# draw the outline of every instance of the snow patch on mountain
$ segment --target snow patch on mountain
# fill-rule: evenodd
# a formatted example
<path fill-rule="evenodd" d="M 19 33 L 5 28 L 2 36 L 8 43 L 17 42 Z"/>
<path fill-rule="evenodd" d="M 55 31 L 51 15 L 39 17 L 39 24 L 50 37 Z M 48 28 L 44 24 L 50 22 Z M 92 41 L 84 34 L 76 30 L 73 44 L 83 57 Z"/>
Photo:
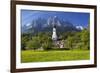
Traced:
<path fill-rule="evenodd" d="M 84 28 L 83 26 L 76 26 L 76 29 L 81 30 L 85 29 Z"/>

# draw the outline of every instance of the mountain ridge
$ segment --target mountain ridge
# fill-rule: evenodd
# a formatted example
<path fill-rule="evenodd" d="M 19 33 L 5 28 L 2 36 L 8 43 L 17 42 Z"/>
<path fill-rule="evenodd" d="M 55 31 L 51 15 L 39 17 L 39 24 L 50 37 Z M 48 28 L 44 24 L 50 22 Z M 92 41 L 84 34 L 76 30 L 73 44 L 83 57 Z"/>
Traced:
<path fill-rule="evenodd" d="M 75 26 L 70 22 L 66 19 L 67 20 L 63 19 L 58 18 L 60 17 L 54 16 L 54 17 L 50 17 L 47 19 L 40 17 L 36 18 L 38 19 L 33 19 L 32 22 L 31 22 L 27 24 L 22 26 L 21 28 L 21 32 L 24 33 L 34 33 L 32 34 L 39 32 L 48 32 L 48 31 L 52 32 L 53 25 L 55 24 L 57 27 L 57 31 L 60 32 L 74 31 L 79 31 L 84 29 L 77 28 L 77 26 Z M 82 26 L 79 27 L 84 28 Z"/>

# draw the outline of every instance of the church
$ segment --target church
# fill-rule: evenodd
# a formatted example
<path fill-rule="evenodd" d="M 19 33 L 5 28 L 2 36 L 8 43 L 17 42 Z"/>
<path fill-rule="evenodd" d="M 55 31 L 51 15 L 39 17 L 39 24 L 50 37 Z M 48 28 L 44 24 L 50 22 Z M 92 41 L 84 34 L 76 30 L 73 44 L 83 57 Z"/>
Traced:
<path fill-rule="evenodd" d="M 56 27 L 57 29 L 56 24 L 56 20 L 55 22 L 56 18 L 56 15 L 53 19 L 53 24 L 52 22 L 53 27 L 52 34 L 52 39 L 54 46 L 58 47 L 59 48 L 64 48 L 64 40 L 59 39 L 59 37 L 57 35 Z"/>

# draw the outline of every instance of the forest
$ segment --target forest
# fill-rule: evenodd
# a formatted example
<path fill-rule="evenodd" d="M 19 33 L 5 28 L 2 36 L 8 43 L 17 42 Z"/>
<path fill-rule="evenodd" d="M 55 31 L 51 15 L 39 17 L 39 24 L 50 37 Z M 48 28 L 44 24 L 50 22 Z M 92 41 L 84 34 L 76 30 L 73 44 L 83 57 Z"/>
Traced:
<path fill-rule="evenodd" d="M 40 50 L 38 49 L 42 47 L 44 51 L 45 50 L 52 50 L 57 48 L 58 50 L 59 48 L 54 46 L 53 44 L 52 37 L 51 39 L 52 33 L 50 32 L 40 32 L 38 33 L 33 35 L 30 33 L 25 33 L 21 35 L 21 49 L 24 50 Z M 75 49 L 88 50 L 90 49 L 90 44 L 89 46 L 90 42 L 90 38 L 89 40 L 90 36 L 89 37 L 90 34 L 88 29 L 84 29 L 84 30 L 78 32 L 74 31 L 61 33 L 58 34 L 59 38 L 60 39 L 64 41 L 64 48 L 61 49 L 69 50 L 73 49 L 71 50 Z"/>

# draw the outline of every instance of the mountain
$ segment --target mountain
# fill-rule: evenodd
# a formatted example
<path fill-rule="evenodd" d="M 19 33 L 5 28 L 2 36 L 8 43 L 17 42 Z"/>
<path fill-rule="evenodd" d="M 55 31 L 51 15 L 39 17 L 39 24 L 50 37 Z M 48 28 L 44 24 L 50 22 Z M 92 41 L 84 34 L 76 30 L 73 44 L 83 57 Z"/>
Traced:
<path fill-rule="evenodd" d="M 77 27 L 73 26 L 73 24 L 67 20 L 61 19 L 59 17 L 55 16 L 51 17 L 50 17 L 46 19 L 47 18 L 38 17 L 37 19 L 33 19 L 32 22 L 22 26 L 21 29 L 22 33 L 33 33 L 34 34 L 40 32 L 52 32 L 52 29 L 55 24 L 56 26 L 57 32 L 61 32 L 72 31 L 79 31 L 80 30 L 79 27 Z"/>

